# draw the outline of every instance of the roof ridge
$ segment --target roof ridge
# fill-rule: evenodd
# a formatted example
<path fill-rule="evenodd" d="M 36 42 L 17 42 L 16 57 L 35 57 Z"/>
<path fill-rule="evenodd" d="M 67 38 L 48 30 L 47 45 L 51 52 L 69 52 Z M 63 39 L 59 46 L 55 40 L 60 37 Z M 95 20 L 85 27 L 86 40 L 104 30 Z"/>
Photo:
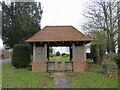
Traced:
<path fill-rule="evenodd" d="M 44 27 L 74 27 L 71 25 L 57 25 L 53 26 L 49 25 L 51 26 L 48 25 Z"/>

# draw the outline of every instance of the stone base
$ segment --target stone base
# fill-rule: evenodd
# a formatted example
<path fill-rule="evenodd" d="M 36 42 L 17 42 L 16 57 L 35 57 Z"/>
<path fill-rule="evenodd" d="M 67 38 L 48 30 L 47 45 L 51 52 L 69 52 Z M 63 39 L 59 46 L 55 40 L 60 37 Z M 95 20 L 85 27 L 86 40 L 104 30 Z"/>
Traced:
<path fill-rule="evenodd" d="M 32 65 L 32 72 L 47 72 L 47 67 L 45 62 L 33 62 Z"/>
<path fill-rule="evenodd" d="M 85 61 L 80 61 L 78 62 L 73 62 L 73 72 L 83 72 L 87 67 L 88 63 Z"/>

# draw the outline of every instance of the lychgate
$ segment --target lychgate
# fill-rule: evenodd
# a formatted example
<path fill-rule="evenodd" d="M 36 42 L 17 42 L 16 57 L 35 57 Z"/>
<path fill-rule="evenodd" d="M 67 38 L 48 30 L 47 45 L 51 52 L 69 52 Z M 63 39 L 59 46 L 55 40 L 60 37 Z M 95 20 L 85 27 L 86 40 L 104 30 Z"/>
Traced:
<path fill-rule="evenodd" d="M 93 40 L 93 39 L 90 38 L 86 36 L 82 33 L 76 29 L 72 26 L 47 26 L 45 27 L 30 38 L 27 40 L 25 41 L 33 44 L 33 54 L 32 71 L 35 72 L 40 72 L 57 71 L 70 71 L 77 72 L 84 71 L 85 67 L 86 69 L 87 64 L 86 60 L 85 45 Z M 66 62 L 50 62 L 49 59 L 49 47 L 51 47 L 52 46 L 68 46 L 70 51 L 70 61 Z"/>

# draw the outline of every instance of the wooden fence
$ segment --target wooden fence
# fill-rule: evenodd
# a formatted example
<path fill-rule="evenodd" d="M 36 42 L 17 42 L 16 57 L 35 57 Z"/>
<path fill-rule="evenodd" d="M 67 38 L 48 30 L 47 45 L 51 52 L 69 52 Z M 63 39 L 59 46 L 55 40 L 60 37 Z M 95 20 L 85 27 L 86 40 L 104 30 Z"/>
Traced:
<path fill-rule="evenodd" d="M 73 70 L 73 62 L 71 61 L 64 61 L 60 62 L 54 61 L 56 62 L 47 62 L 47 71 L 50 72 L 55 72 L 64 71 L 68 71 L 72 72 Z"/>

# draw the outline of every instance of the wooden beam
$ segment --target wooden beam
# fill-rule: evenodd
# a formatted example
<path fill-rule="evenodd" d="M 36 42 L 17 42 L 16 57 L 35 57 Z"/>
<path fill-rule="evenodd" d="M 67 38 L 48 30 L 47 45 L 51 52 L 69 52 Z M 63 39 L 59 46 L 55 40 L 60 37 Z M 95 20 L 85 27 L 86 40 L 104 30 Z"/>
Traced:
<path fill-rule="evenodd" d="M 47 56 L 47 45 L 46 42 L 44 47 L 45 47 L 44 53 L 45 51 L 45 61 L 48 61 Z"/>
<path fill-rule="evenodd" d="M 33 63 L 35 60 L 36 55 L 35 52 L 36 54 L 35 48 L 36 50 L 36 46 L 34 42 L 33 44 Z"/>
<path fill-rule="evenodd" d="M 75 49 L 74 51 L 75 47 L 75 45 L 76 44 L 72 43 L 72 53 L 73 57 L 72 55 L 72 60 L 73 62 L 75 55 L 75 51 L 74 53 Z"/>
<path fill-rule="evenodd" d="M 72 48 L 73 47 L 69 46 L 70 56 L 70 60 L 71 62 L 73 57 L 72 54 Z"/>
<path fill-rule="evenodd" d="M 86 41 L 83 45 L 84 57 L 85 62 L 86 60 L 86 50 L 85 45 Z"/>
<path fill-rule="evenodd" d="M 49 46 L 47 46 L 47 58 L 49 62 Z"/>

